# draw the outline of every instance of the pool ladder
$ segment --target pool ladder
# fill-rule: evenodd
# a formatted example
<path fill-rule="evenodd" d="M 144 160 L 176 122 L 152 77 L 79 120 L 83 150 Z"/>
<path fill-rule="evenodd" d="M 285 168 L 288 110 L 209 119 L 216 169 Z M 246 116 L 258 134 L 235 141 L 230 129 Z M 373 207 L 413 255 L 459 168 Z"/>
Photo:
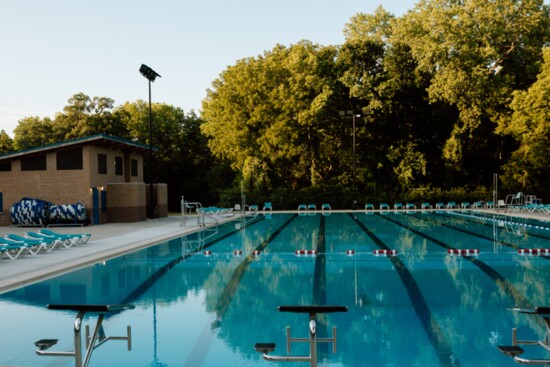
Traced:
<path fill-rule="evenodd" d="M 106 313 L 117 312 L 135 308 L 135 305 L 77 305 L 53 304 L 46 307 L 51 310 L 62 310 L 77 311 L 78 313 L 73 325 L 74 329 L 74 351 L 49 351 L 49 349 L 59 341 L 56 339 L 42 339 L 35 342 L 36 350 L 37 354 L 43 356 L 57 356 L 74 357 L 75 361 L 75 367 L 87 367 L 92 355 L 93 350 L 110 340 L 126 340 L 128 345 L 128 350 L 131 351 L 131 327 L 127 326 L 127 336 L 106 336 L 102 324 Z M 86 313 L 96 313 L 98 317 L 92 336 L 90 336 L 89 330 L 89 325 L 86 325 L 85 351 L 84 358 L 83 357 L 81 330 L 82 322 L 83 318 Z"/>
<path fill-rule="evenodd" d="M 275 349 L 276 343 L 256 343 L 254 347 L 256 351 L 262 353 L 262 356 L 265 360 L 278 362 L 283 361 L 310 362 L 310 367 L 317 367 L 317 343 L 322 342 L 333 343 L 333 352 L 336 352 L 336 344 L 337 340 L 336 327 L 333 327 L 332 338 L 318 338 L 316 327 L 316 314 L 321 313 L 347 312 L 347 307 L 341 306 L 297 305 L 299 306 L 278 306 L 279 312 L 305 313 L 309 314 L 309 338 L 291 338 L 290 327 L 286 327 L 286 338 L 287 352 L 291 353 L 291 342 L 309 342 L 310 350 L 309 356 L 294 356 L 290 355 L 284 356 L 270 355 Z"/>

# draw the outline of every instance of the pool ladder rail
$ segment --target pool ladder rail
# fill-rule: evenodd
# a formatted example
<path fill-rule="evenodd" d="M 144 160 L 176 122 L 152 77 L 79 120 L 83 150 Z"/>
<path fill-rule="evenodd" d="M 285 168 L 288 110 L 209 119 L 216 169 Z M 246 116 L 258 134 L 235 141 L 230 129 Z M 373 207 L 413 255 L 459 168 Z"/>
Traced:
<path fill-rule="evenodd" d="M 279 312 L 305 313 L 309 314 L 309 338 L 291 338 L 290 327 L 286 327 L 286 337 L 287 353 L 291 353 L 291 343 L 296 342 L 309 342 L 310 350 L 309 356 L 296 356 L 288 355 L 284 356 L 272 355 L 268 354 L 274 351 L 276 347 L 276 343 L 256 343 L 254 347 L 257 352 L 262 353 L 262 356 L 265 360 L 279 362 L 283 361 L 310 362 L 310 367 L 317 367 L 317 343 L 322 342 L 333 343 L 333 352 L 336 352 L 336 344 L 337 340 L 336 327 L 333 327 L 332 338 L 318 338 L 316 327 L 316 314 L 321 313 L 347 312 L 348 308 L 344 306 L 314 305 L 299 305 L 295 306 L 278 306 Z"/>
<path fill-rule="evenodd" d="M 498 348 L 501 352 L 510 357 L 517 363 L 527 365 L 550 365 L 550 359 L 535 359 L 520 357 L 526 351 L 518 345 L 536 345 L 541 347 L 550 352 L 550 307 L 535 307 L 533 308 L 513 308 L 513 310 L 521 313 L 535 315 L 541 317 L 545 323 L 546 331 L 545 336 L 543 340 L 517 340 L 517 328 L 512 329 L 512 346 L 498 346 Z"/>
<path fill-rule="evenodd" d="M 75 367 L 87 367 L 90 361 L 93 350 L 110 340 L 126 340 L 129 352 L 131 349 L 131 327 L 127 326 L 127 336 L 106 336 L 102 324 L 106 313 L 119 312 L 126 310 L 135 308 L 135 306 L 130 304 L 114 305 L 83 305 L 51 304 L 46 307 L 51 310 L 78 311 L 78 313 L 74 322 L 74 351 L 49 351 L 49 349 L 57 343 L 58 339 L 42 339 L 35 342 L 36 350 L 37 354 L 43 356 L 62 356 L 75 358 Z M 99 315 L 92 335 L 91 337 L 89 333 L 89 325 L 86 325 L 86 340 L 83 359 L 81 328 L 83 318 L 86 313 L 93 313 Z"/>

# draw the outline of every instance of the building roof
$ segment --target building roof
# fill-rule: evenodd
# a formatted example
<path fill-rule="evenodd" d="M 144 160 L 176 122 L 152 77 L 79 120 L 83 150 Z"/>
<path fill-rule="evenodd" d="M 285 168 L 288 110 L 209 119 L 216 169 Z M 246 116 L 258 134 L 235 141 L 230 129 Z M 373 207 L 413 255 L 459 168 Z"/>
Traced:
<path fill-rule="evenodd" d="M 62 150 L 68 148 L 73 148 L 86 145 L 92 145 L 111 148 L 120 150 L 124 152 L 146 153 L 149 149 L 148 145 L 116 137 L 103 134 L 99 134 L 91 136 L 55 143 L 33 148 L 23 150 L 11 153 L 0 155 L 0 161 L 19 159 L 23 157 L 41 153 L 45 153 Z M 158 147 L 153 147 L 154 152 L 158 150 Z"/>

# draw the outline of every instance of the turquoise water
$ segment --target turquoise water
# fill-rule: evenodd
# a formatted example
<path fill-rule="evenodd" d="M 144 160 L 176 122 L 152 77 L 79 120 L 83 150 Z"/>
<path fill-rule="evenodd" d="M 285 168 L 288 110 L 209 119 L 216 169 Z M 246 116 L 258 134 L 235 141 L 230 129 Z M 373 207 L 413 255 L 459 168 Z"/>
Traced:
<path fill-rule="evenodd" d="M 273 366 L 281 363 L 263 361 L 252 347 L 257 342 L 277 342 L 276 354 L 285 354 L 285 326 L 291 326 L 293 337 L 307 337 L 307 315 L 277 312 L 278 305 L 320 304 L 348 306 L 348 313 L 328 314 L 318 319 L 319 337 L 328 336 L 333 325 L 338 327 L 338 349 L 335 354 L 326 343 L 319 346 L 319 366 L 517 366 L 514 362 L 500 353 L 495 346 L 511 344 L 511 328 L 517 326 L 519 339 L 538 338 L 543 335 L 543 326 L 536 318 L 511 312 L 511 306 L 549 306 L 550 256 L 519 255 L 520 248 L 550 248 L 550 223 L 460 213 L 432 213 L 304 215 L 277 214 L 233 222 L 190 235 L 0 296 L 1 326 L 0 365 L 35 366 L 73 366 L 72 358 L 36 356 L 32 342 L 44 338 L 57 338 L 61 341 L 52 350 L 71 350 L 74 312 L 48 311 L 44 305 L 52 303 L 133 303 L 135 308 L 106 318 L 104 325 L 107 335 L 124 335 L 127 324 L 132 326 L 133 351 L 127 352 L 125 342 L 111 341 L 95 350 L 90 366 Z M 466 257 L 447 254 L 448 249 L 477 249 L 479 254 Z M 375 256 L 372 251 L 382 249 L 397 250 L 397 256 Z M 292 354 L 307 354 L 307 346 L 303 343 L 292 345 Z M 317 250 L 317 255 L 296 255 L 295 250 Z M 310 364 L 282 362 L 283 366 L 306 366 Z M 254 250 L 262 251 L 259 256 L 251 256 Z"/>

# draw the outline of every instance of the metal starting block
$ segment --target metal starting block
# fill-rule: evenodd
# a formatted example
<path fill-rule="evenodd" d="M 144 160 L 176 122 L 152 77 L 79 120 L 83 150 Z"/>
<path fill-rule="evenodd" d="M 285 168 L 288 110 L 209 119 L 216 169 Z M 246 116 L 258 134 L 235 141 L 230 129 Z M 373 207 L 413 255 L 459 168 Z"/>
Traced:
<path fill-rule="evenodd" d="M 513 310 L 520 313 L 535 315 L 542 317 L 545 324 L 546 330 L 545 336 L 543 340 L 517 340 L 517 328 L 512 329 L 512 346 L 498 346 L 498 349 L 504 354 L 512 358 L 516 363 L 528 365 L 550 365 L 550 359 L 536 359 L 520 357 L 526 351 L 518 345 L 536 345 L 541 347 L 550 352 L 550 307 L 535 307 L 533 308 L 514 308 Z"/>
<path fill-rule="evenodd" d="M 127 326 L 127 336 L 106 336 L 103 329 L 102 323 L 106 313 L 118 312 L 134 308 L 136 306 L 127 304 L 123 305 L 79 305 L 51 304 L 46 307 L 51 310 L 66 310 L 78 312 L 74 323 L 74 351 L 48 351 L 48 349 L 57 344 L 58 339 L 42 339 L 35 342 L 36 350 L 37 354 L 43 356 L 59 356 L 74 357 L 75 361 L 75 367 L 87 367 L 94 349 L 102 345 L 109 340 L 126 340 L 128 345 L 128 350 L 131 350 L 131 327 Z M 85 346 L 84 350 L 85 352 L 83 359 L 82 339 L 81 334 L 81 326 L 83 318 L 86 313 L 94 313 L 99 315 L 92 335 L 90 336 L 88 324 L 86 327 Z"/>
<path fill-rule="evenodd" d="M 268 361 L 287 361 L 310 362 L 310 367 L 317 367 L 317 343 L 322 342 L 333 343 L 333 352 L 336 352 L 336 343 L 337 339 L 336 332 L 336 327 L 333 327 L 332 338 L 317 338 L 316 327 L 316 314 L 321 313 L 347 312 L 348 308 L 343 306 L 296 305 L 298 306 L 278 306 L 279 312 L 305 313 L 309 314 L 309 338 L 291 338 L 290 327 L 286 327 L 286 336 L 287 352 L 291 353 L 291 343 L 296 342 L 309 342 L 310 350 L 309 356 L 294 356 L 290 355 L 284 356 L 278 356 L 268 354 L 274 351 L 276 347 L 276 343 L 256 343 L 254 347 L 257 352 L 262 353 L 262 357 Z"/>

